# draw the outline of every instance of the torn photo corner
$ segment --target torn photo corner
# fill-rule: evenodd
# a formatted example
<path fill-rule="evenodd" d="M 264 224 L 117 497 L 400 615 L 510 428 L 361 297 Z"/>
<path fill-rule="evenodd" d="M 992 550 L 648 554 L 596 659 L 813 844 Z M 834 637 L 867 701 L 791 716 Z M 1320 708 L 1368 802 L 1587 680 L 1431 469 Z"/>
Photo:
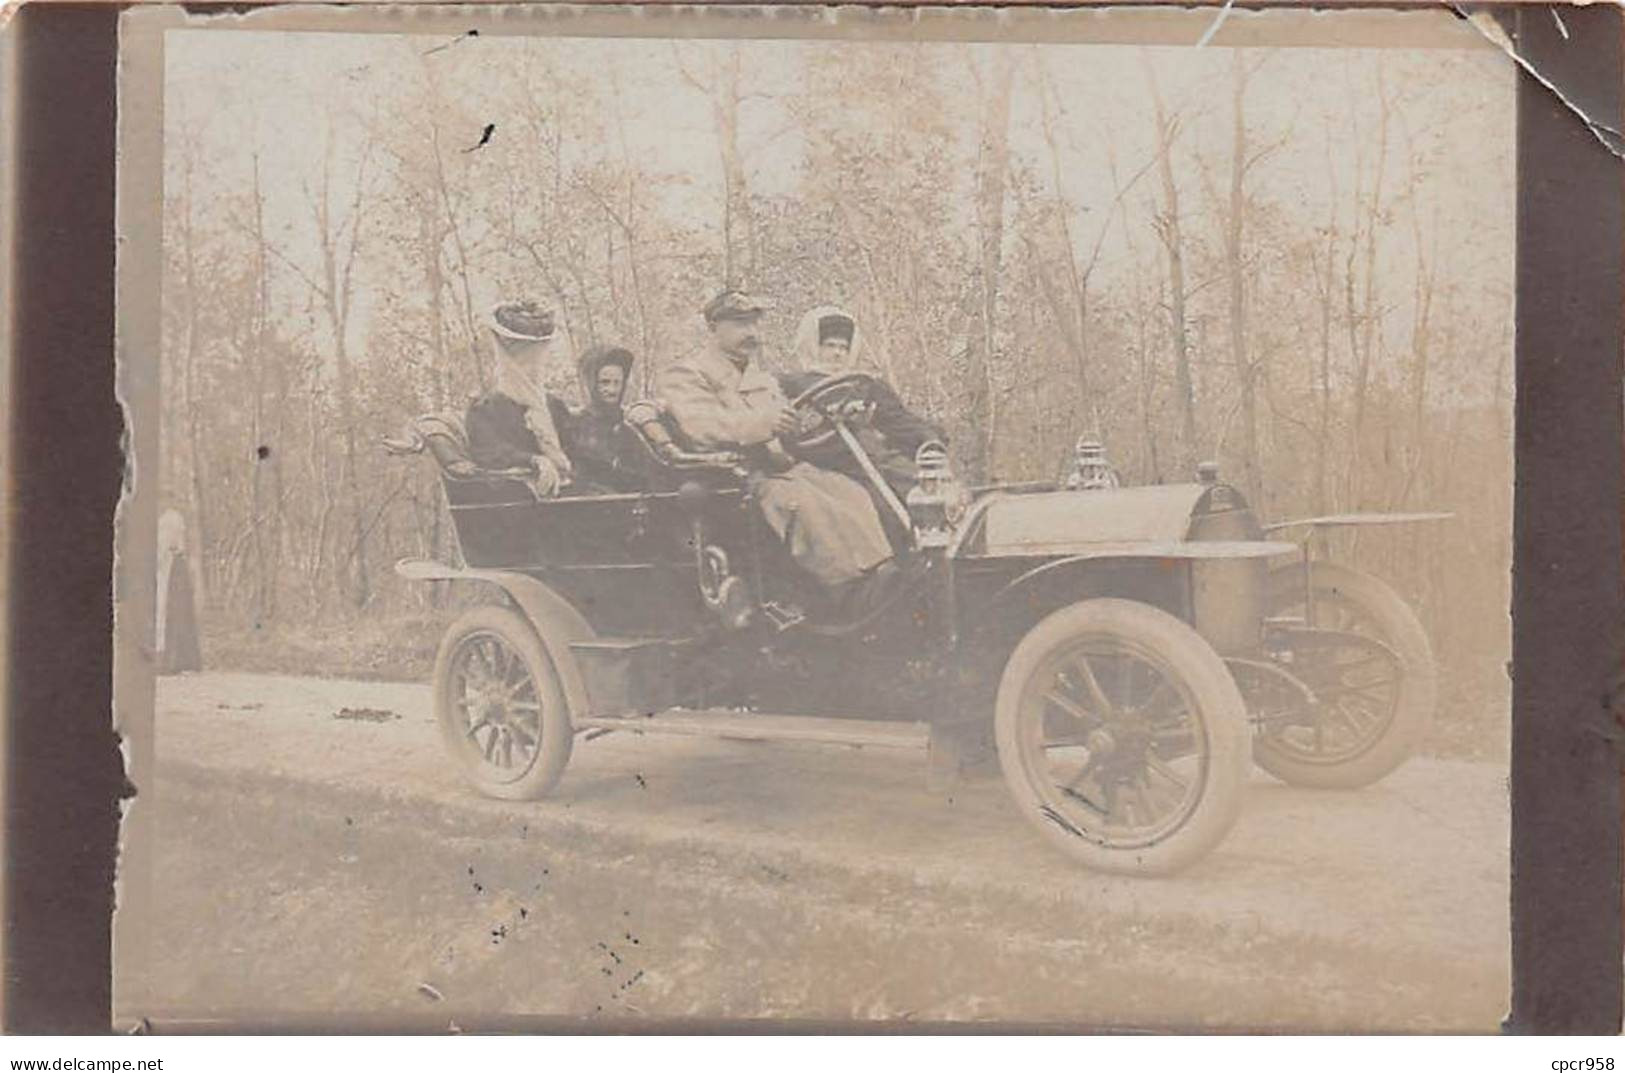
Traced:
<path fill-rule="evenodd" d="M 209 17 L 153 6 L 125 13 L 120 93 L 119 379 L 132 424 L 133 483 L 120 515 L 116 700 L 138 795 L 125 820 L 114 960 L 120 1020 L 249 1027 L 900 1022 L 1298 1031 L 1495 1031 L 1508 1009 L 1508 778 L 1517 49 L 1450 11 L 605 6 L 331 7 L 292 5 Z"/>

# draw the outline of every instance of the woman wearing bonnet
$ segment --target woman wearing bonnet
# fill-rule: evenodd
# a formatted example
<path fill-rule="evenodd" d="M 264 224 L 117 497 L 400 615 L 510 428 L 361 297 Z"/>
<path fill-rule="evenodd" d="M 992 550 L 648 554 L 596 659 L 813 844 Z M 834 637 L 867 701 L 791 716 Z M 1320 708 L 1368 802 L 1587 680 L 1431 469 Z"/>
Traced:
<path fill-rule="evenodd" d="M 561 446 L 558 425 L 563 403 L 549 396 L 544 388 L 546 367 L 553 356 L 555 324 L 552 312 L 530 301 L 499 304 L 492 311 L 488 324 L 495 344 L 496 387 L 471 403 L 465 421 L 470 458 L 484 469 L 526 469 L 532 471 L 531 486 L 539 497 L 555 497 L 571 477 L 572 466 Z"/>
<path fill-rule="evenodd" d="M 906 406 L 891 385 L 881 378 L 879 369 L 869 362 L 862 346 L 864 338 L 853 315 L 841 307 L 826 305 L 809 310 L 800 321 L 792 349 L 801 371 L 781 375 L 781 387 L 791 399 L 828 377 L 860 371 L 875 378 L 869 390 L 874 409 L 870 421 L 854 432 L 892 489 L 903 496 L 916 480 L 915 454 L 930 439 L 946 443 L 945 431 Z M 864 473 L 841 441 L 833 441 L 822 450 L 808 453 L 807 461 L 842 472 L 866 484 Z M 890 517 L 884 509 L 880 510 L 883 518 Z"/>

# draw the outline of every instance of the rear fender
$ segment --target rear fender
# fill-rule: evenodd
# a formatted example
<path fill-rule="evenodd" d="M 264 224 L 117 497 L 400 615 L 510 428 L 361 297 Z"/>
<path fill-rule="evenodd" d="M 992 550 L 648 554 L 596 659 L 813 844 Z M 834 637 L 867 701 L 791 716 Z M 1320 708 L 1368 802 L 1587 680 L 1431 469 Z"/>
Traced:
<path fill-rule="evenodd" d="M 558 672 L 571 712 L 584 713 L 592 710 L 584 675 L 569 645 L 593 640 L 596 634 L 581 613 L 563 597 L 542 582 L 525 574 L 509 571 L 452 567 L 428 560 L 406 559 L 395 563 L 395 573 L 408 580 L 419 581 L 458 580 L 482 582 L 498 587 L 513 601 L 530 622 Z"/>

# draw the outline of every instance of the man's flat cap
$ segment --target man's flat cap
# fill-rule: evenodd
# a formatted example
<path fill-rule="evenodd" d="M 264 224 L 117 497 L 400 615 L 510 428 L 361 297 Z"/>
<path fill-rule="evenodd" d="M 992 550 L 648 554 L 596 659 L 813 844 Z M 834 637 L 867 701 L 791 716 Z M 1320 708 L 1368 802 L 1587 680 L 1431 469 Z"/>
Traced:
<path fill-rule="evenodd" d="M 737 319 L 757 315 L 771 307 L 765 302 L 742 291 L 729 289 L 720 293 L 705 305 L 701 311 L 708 324 L 725 319 Z"/>

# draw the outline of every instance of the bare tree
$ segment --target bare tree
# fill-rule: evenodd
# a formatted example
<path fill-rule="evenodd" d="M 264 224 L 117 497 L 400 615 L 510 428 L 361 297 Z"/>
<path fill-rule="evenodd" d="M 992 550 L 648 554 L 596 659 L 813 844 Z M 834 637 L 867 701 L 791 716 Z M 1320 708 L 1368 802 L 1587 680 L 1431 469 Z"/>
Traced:
<path fill-rule="evenodd" d="M 724 186 L 722 209 L 723 260 L 725 286 L 742 286 L 757 277 L 757 226 L 739 140 L 739 108 L 747 96 L 741 93 L 741 48 L 735 43 L 728 46 L 712 45 L 704 52 L 704 70 L 696 74 L 673 44 L 673 52 L 677 69 L 683 80 L 707 97 L 715 129 Z"/>
<path fill-rule="evenodd" d="M 985 81 L 978 74 L 983 105 L 979 135 L 976 175 L 975 212 L 978 259 L 977 291 L 969 343 L 969 410 L 980 426 L 978 440 L 972 445 L 967 462 L 972 473 L 987 476 L 998 426 L 997 395 L 992 386 L 999 347 L 998 314 L 1004 231 L 1005 180 L 1009 164 L 1009 120 L 1015 61 L 1009 50 L 1000 50 L 992 62 L 992 71 Z"/>
<path fill-rule="evenodd" d="M 1254 497 L 1258 508 L 1263 510 L 1266 503 L 1258 450 L 1257 394 L 1258 362 L 1248 349 L 1246 278 L 1243 243 L 1247 211 L 1246 174 L 1249 167 L 1245 105 L 1248 72 L 1244 55 L 1239 49 L 1232 52 L 1232 141 L 1228 211 L 1225 217 L 1224 246 L 1228 285 L 1228 324 L 1231 361 L 1240 382 L 1243 423 L 1243 453 L 1244 485 Z"/>
<path fill-rule="evenodd" d="M 647 395 L 652 389 L 653 363 L 648 357 L 652 352 L 653 339 L 645 285 L 643 281 L 637 212 L 637 191 L 639 183 L 627 137 L 626 114 L 618 65 L 612 64 L 610 69 L 615 111 L 617 138 L 624 175 L 624 207 L 620 213 L 609 212 L 606 201 L 606 213 L 623 234 L 626 244 L 626 260 L 637 318 L 640 353 L 646 356 L 642 363 L 643 391 Z"/>
<path fill-rule="evenodd" d="M 1331 369 L 1333 311 L 1336 300 L 1336 256 L 1339 214 L 1338 178 L 1331 151 L 1331 135 L 1328 129 L 1325 161 L 1329 193 L 1327 218 L 1318 235 L 1307 244 L 1315 290 L 1318 348 L 1316 387 L 1317 391 L 1317 430 L 1314 438 L 1315 462 L 1315 510 L 1324 512 L 1332 509 L 1328 461 L 1333 403 Z"/>
<path fill-rule="evenodd" d="M 1426 456 L 1427 418 L 1426 403 L 1431 354 L 1431 335 L 1437 285 L 1438 227 L 1436 210 L 1431 216 L 1429 240 L 1424 238 L 1421 218 L 1424 210 L 1414 192 L 1409 199 L 1414 255 L 1413 306 L 1408 383 L 1409 453 L 1404 479 L 1394 498 L 1395 505 L 1402 505 L 1408 499 Z"/>
<path fill-rule="evenodd" d="M 1165 252 L 1168 276 L 1168 315 L 1180 428 L 1176 466 L 1185 472 L 1195 465 L 1197 448 L 1196 407 L 1186 306 L 1187 296 L 1179 191 L 1174 172 L 1173 150 L 1180 131 L 1179 117 L 1167 113 L 1153 64 L 1142 52 L 1142 60 L 1152 101 L 1162 193 L 1162 201 L 1151 223 Z"/>
<path fill-rule="evenodd" d="M 1345 306 L 1350 349 L 1354 365 L 1352 412 L 1346 456 L 1345 501 L 1356 506 L 1362 499 L 1359 463 L 1361 455 L 1377 325 L 1380 318 L 1378 304 L 1380 294 L 1376 269 L 1379 232 L 1382 228 L 1386 206 L 1383 199 L 1392 105 L 1386 86 L 1383 63 L 1380 57 L 1375 64 L 1376 101 L 1378 108 L 1375 161 L 1371 173 L 1371 193 L 1362 200 L 1358 156 L 1355 198 L 1357 217 L 1356 230 L 1348 249 L 1345 268 Z M 1356 278 L 1360 281 L 1361 298 L 1356 304 Z M 1358 275 L 1355 269 L 1356 256 L 1362 259 Z"/>
<path fill-rule="evenodd" d="M 1261 146 L 1250 140 L 1245 108 L 1247 88 L 1253 75 L 1270 58 L 1268 53 L 1251 61 L 1238 49 L 1231 56 L 1231 138 L 1227 189 L 1220 195 L 1207 168 L 1200 171 L 1210 201 L 1215 205 L 1222 227 L 1223 278 L 1226 284 L 1226 329 L 1230 363 L 1238 394 L 1235 412 L 1241 419 L 1243 484 L 1260 510 L 1267 511 L 1269 489 L 1261 460 L 1258 400 L 1267 383 L 1269 348 L 1255 346 L 1249 327 L 1249 277 L 1257 270 L 1255 257 L 1250 257 L 1247 224 L 1253 208 L 1247 182 L 1253 168 L 1289 141 L 1290 128 Z"/>
<path fill-rule="evenodd" d="M 326 311 L 331 335 L 345 456 L 344 463 L 345 481 L 351 502 L 353 542 L 344 558 L 355 565 L 355 606 L 364 607 L 372 597 L 356 434 L 356 378 L 348 340 L 354 292 L 354 272 L 363 226 L 367 171 L 373 151 L 370 141 L 363 147 L 353 182 L 346 219 L 334 219 L 332 200 L 332 143 L 330 134 L 323 162 L 320 187 L 312 203 L 321 260 L 321 273 L 315 285 Z"/>
<path fill-rule="evenodd" d="M 179 140 L 181 174 L 179 235 L 185 298 L 185 335 L 182 353 L 181 395 L 190 474 L 189 484 L 190 514 L 197 537 L 199 572 L 204 584 L 201 598 L 207 602 L 214 583 L 209 571 L 211 540 L 210 500 L 205 491 L 203 436 L 203 411 L 199 378 L 199 355 L 202 339 L 200 278 L 198 271 L 196 241 L 197 222 L 193 183 L 197 152 L 195 140 L 188 131 Z M 173 436 L 176 422 L 171 421 L 170 429 Z"/>
<path fill-rule="evenodd" d="M 1075 314 L 1075 327 L 1069 327 L 1070 318 L 1063 315 L 1045 273 L 1040 280 L 1045 295 L 1055 310 L 1056 320 L 1074 355 L 1077 381 L 1084 400 L 1093 400 L 1093 393 L 1090 385 L 1088 343 L 1088 275 L 1095 265 L 1092 259 L 1087 269 L 1080 271 L 1071 229 L 1072 207 L 1065 202 L 1062 192 L 1062 166 L 1055 121 L 1056 93 L 1051 72 L 1041 56 L 1035 56 L 1035 63 L 1039 73 L 1038 86 L 1041 126 L 1049 156 L 1052 186 L 1056 202 L 1056 213 Z M 1094 250 L 1097 256 L 1101 246 L 1098 242 Z M 1103 238 L 1106 228 L 1104 224 L 1100 230 Z"/>
<path fill-rule="evenodd" d="M 250 449 L 247 456 L 250 469 L 251 507 L 246 529 L 254 559 L 253 614 L 255 623 L 264 622 L 274 614 L 274 596 L 270 563 L 266 552 L 264 475 L 266 467 L 262 465 L 272 448 L 264 442 L 264 388 L 269 311 L 269 248 L 264 229 L 264 198 L 261 182 L 261 162 L 257 152 L 253 158 L 252 204 L 255 251 L 253 272 L 254 297 L 246 348 L 252 381 Z"/>
<path fill-rule="evenodd" d="M 1083 405 L 1092 410 L 1098 402 L 1091 380 L 1090 326 L 1091 284 L 1108 237 L 1127 196 L 1141 178 L 1166 157 L 1168 146 L 1159 142 L 1151 157 L 1125 180 L 1119 171 L 1114 140 L 1109 134 L 1103 139 L 1112 182 L 1113 199 L 1098 215 L 1095 232 L 1086 258 L 1080 258 L 1071 223 L 1078 210 L 1064 197 L 1062 181 L 1063 167 L 1057 120 L 1060 107 L 1052 73 L 1039 53 L 1033 57 L 1038 74 L 1036 88 L 1040 101 L 1040 122 L 1049 160 L 1050 179 L 1054 200 L 1053 217 L 1058 229 L 1072 313 L 1064 312 L 1046 272 L 1040 272 L 1039 284 L 1074 357 L 1075 372 Z"/>
<path fill-rule="evenodd" d="M 314 273 L 261 237 L 261 249 L 281 261 L 304 283 L 324 311 L 333 361 L 343 444 L 343 480 L 350 503 L 352 543 L 341 558 L 341 567 L 354 566 L 354 606 L 365 607 L 372 597 L 369 558 L 366 545 L 365 508 L 357 446 L 357 378 L 349 341 L 355 289 L 355 274 L 364 221 L 369 169 L 375 147 L 370 139 L 362 144 L 343 215 L 335 215 L 333 202 L 334 138 L 329 126 L 316 189 L 306 190 L 320 263 Z"/>

